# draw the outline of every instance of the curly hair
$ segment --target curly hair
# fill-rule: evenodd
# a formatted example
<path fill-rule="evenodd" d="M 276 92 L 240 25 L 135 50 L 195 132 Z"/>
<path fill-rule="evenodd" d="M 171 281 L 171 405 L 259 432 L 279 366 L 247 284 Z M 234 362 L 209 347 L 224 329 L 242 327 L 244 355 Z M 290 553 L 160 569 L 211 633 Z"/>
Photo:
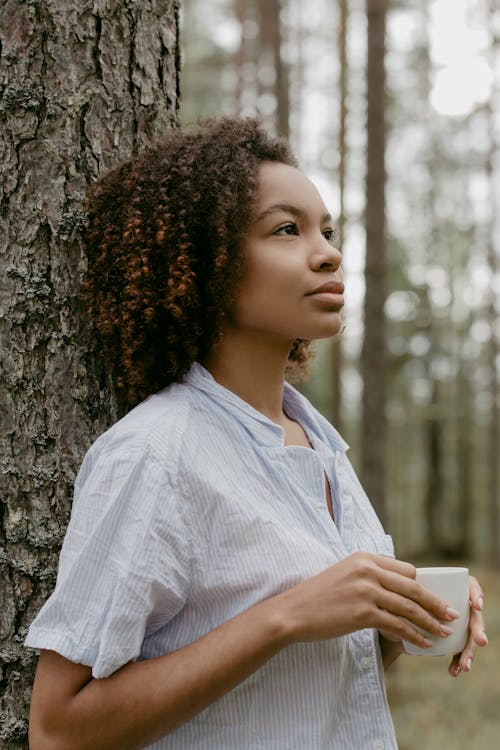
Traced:
<path fill-rule="evenodd" d="M 149 395 L 172 382 L 180 381 L 195 360 L 201 360 L 221 336 L 226 318 L 234 303 L 245 267 L 241 241 L 250 223 L 256 198 L 258 166 L 264 161 L 276 161 L 295 166 L 296 161 L 287 143 L 266 133 L 254 119 L 221 118 L 204 122 L 196 132 L 173 130 L 139 156 L 119 166 L 94 183 L 85 202 L 89 219 L 82 239 L 89 263 L 84 285 L 89 313 L 101 342 L 106 365 L 115 387 L 120 408 L 127 410 Z M 296 340 L 291 349 L 289 359 L 300 370 L 309 358 L 307 340 Z"/>

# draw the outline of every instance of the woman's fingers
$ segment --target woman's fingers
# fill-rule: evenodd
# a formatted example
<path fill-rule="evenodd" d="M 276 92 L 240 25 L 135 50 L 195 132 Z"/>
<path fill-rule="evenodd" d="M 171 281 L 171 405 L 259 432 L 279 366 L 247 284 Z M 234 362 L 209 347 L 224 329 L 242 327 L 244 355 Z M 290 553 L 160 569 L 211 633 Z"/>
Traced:
<path fill-rule="evenodd" d="M 380 579 L 383 589 L 380 598 L 382 607 L 409 620 L 414 624 L 432 633 L 439 635 L 449 635 L 451 631 L 444 623 L 450 623 L 458 617 L 459 613 L 451 608 L 444 602 L 414 580 L 404 578 L 390 571 L 383 571 L 380 575 Z"/>
<path fill-rule="evenodd" d="M 484 605 L 484 595 L 481 587 L 476 578 L 472 577 L 469 578 L 470 586 L 470 596 L 471 606 L 477 611 L 482 612 Z"/>
<path fill-rule="evenodd" d="M 458 677 L 461 671 L 461 667 L 459 665 L 460 654 L 455 654 L 457 655 L 454 655 L 452 660 L 448 668 L 448 670 L 449 674 L 453 677 Z"/>
<path fill-rule="evenodd" d="M 391 634 L 392 639 L 406 640 L 421 648 L 429 647 L 430 643 L 427 635 L 431 634 L 443 637 L 450 635 L 452 631 L 445 623 L 450 622 L 458 616 L 448 605 L 415 581 L 416 569 L 411 564 L 391 558 L 367 555 L 365 560 L 370 561 L 369 569 L 372 580 L 370 591 L 365 592 L 366 599 L 372 599 L 374 606 L 370 625 Z M 424 630 L 423 635 L 418 629 Z"/>
<path fill-rule="evenodd" d="M 381 609 L 378 615 L 379 626 L 378 628 L 388 640 L 397 641 L 405 641 L 410 642 L 416 646 L 423 649 L 430 647 L 432 643 L 425 635 L 416 630 L 410 623 L 398 616 Z"/>
<path fill-rule="evenodd" d="M 471 607 L 469 624 L 470 636 L 471 640 L 476 646 L 483 647 L 487 645 L 488 641 L 485 631 L 484 617 L 483 616 L 482 607 L 483 598 L 481 592 L 478 599 L 474 600 L 479 604 L 476 607 L 472 598 L 471 599 Z"/>
<path fill-rule="evenodd" d="M 474 577 L 470 577 L 470 597 L 471 605 L 469 627 L 469 636 L 465 646 L 462 652 L 454 656 L 448 668 L 450 675 L 456 677 L 462 672 L 469 672 L 472 668 L 476 647 L 483 647 L 487 645 L 488 641 L 485 631 L 483 613 L 484 599 L 484 595 L 478 582 Z"/>
<path fill-rule="evenodd" d="M 471 633 L 462 652 L 454 656 L 448 669 L 450 676 L 457 677 L 462 672 L 467 672 L 471 671 L 476 647 L 476 644 Z"/>
<path fill-rule="evenodd" d="M 412 564 L 392 557 L 381 555 L 368 555 L 376 561 L 377 565 L 381 568 L 404 576 L 411 579 L 416 579 L 416 567 Z"/>
<path fill-rule="evenodd" d="M 416 568 L 409 563 L 389 557 L 366 555 L 371 562 L 370 566 L 374 579 L 375 586 L 372 590 L 372 597 L 376 606 L 374 626 L 379 629 L 387 629 L 395 636 L 410 642 L 423 649 L 431 644 L 425 634 L 432 634 L 445 638 L 453 632 L 447 625 L 460 615 L 415 580 Z M 422 635 L 417 629 L 421 629 L 426 632 Z"/>
<path fill-rule="evenodd" d="M 380 574 L 380 582 L 387 590 L 392 591 L 412 600 L 429 612 L 438 620 L 451 622 L 458 617 L 459 613 L 452 609 L 448 604 L 437 597 L 416 581 L 416 568 L 408 563 L 378 556 L 377 563 L 381 569 Z M 476 598 L 478 602 L 482 592 L 478 590 Z"/>

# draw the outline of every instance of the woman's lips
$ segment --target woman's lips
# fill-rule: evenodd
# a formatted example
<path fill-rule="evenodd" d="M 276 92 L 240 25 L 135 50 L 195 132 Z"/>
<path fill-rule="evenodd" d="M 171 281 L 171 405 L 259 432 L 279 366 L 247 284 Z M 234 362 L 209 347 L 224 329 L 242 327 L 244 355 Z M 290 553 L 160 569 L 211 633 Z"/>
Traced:
<path fill-rule="evenodd" d="M 307 297 L 311 298 L 317 301 L 324 302 L 339 308 L 344 305 L 344 299 L 343 294 L 326 291 L 321 292 L 317 292 L 308 294 Z"/>
<path fill-rule="evenodd" d="M 324 302 L 339 308 L 344 305 L 344 284 L 340 281 L 335 281 L 331 280 L 319 286 L 314 290 L 306 295 L 318 301 Z"/>

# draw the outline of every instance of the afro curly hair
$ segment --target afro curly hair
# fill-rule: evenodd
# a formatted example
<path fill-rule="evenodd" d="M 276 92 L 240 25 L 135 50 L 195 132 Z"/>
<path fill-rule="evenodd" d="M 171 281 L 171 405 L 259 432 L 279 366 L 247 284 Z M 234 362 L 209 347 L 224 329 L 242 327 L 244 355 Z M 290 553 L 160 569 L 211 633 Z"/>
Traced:
<path fill-rule="evenodd" d="M 195 360 L 201 360 L 221 336 L 226 317 L 234 302 L 245 267 L 241 241 L 250 223 L 256 196 L 258 166 L 264 161 L 276 161 L 295 166 L 296 161 L 286 141 L 271 137 L 254 119 L 222 118 L 203 122 L 196 132 L 174 129 L 138 157 L 124 163 L 94 183 L 87 197 L 88 222 L 82 239 L 89 263 L 84 286 L 90 318 L 100 339 L 107 368 L 117 393 L 119 407 L 126 411 L 152 393 L 173 382 L 180 381 Z M 298 340 L 292 345 L 289 360 L 300 371 L 308 359 L 308 341 Z"/>

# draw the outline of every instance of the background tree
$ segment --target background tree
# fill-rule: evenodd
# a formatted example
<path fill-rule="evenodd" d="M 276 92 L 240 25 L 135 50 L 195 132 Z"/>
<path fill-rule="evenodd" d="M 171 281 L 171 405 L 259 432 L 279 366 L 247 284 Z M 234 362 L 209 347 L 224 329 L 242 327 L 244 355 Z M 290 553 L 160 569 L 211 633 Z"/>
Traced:
<path fill-rule="evenodd" d="M 348 21 L 349 13 L 347 0 L 339 0 L 338 43 L 340 65 L 338 87 L 339 110 L 338 115 L 338 146 L 339 160 L 338 165 L 339 207 L 337 225 L 337 245 L 342 253 L 343 248 L 344 232 L 346 217 L 345 201 L 346 185 L 346 156 L 347 146 L 346 131 L 347 127 L 348 73 L 347 44 Z M 342 431 L 342 381 L 341 377 L 342 365 L 342 356 L 341 337 L 332 346 L 332 411 L 331 418 L 333 423 L 339 431 Z"/>
<path fill-rule="evenodd" d="M 0 161 L 1 353 L 0 390 L 1 428 L 0 563 L 0 749 L 9 750 L 27 749 L 27 717 L 35 657 L 21 646 L 29 624 L 54 585 L 59 549 L 68 519 L 74 474 L 93 439 L 116 417 L 113 395 L 105 380 L 82 309 L 80 279 L 85 262 L 79 251 L 78 234 L 84 220 L 80 202 L 91 179 L 117 162 L 137 152 L 155 136 L 176 123 L 178 103 L 178 66 L 177 1 L 129 0 L 125 2 L 80 0 L 25 2 L 2 0 L 0 7 L 1 68 L 0 73 Z"/>
<path fill-rule="evenodd" d="M 386 522 L 385 483 L 386 449 L 386 346 L 384 309 L 386 294 L 385 217 L 385 96 L 385 31 L 388 0 L 366 0 L 368 42 L 367 67 L 367 150 L 365 219 L 366 235 L 364 326 L 364 335 L 361 362 L 363 387 L 361 476 L 366 490 L 382 522 Z"/>
<path fill-rule="evenodd" d="M 490 374 L 490 396 L 491 408 L 489 426 L 489 453 L 488 458 L 489 488 L 489 512 L 491 528 L 490 557 L 491 564 L 495 569 L 500 570 L 500 511 L 499 502 L 500 412 L 499 374 L 500 366 L 500 348 L 495 330 L 497 324 L 500 307 L 494 288 L 490 286 L 487 302 L 487 316 L 489 332 L 487 355 Z M 497 216 L 500 194 L 495 167 L 500 142 L 497 138 L 497 131 L 495 124 L 496 117 L 493 105 L 493 96 L 500 95 L 500 85 L 498 71 L 500 60 L 500 25 L 495 23 L 495 0 L 489 0 L 485 15 L 487 27 L 491 35 L 490 41 L 489 60 L 492 73 L 492 84 L 493 94 L 486 106 L 486 113 L 488 124 L 488 146 L 486 162 L 486 174 L 490 190 L 490 208 L 487 225 L 487 260 L 492 279 L 498 278 L 500 266 L 497 253 L 498 220 Z"/>
<path fill-rule="evenodd" d="M 262 103 L 266 101 L 266 95 L 270 97 L 268 109 L 275 108 L 271 110 L 275 115 L 275 128 L 278 135 L 288 139 L 290 134 L 289 121 L 289 87 L 287 66 L 283 58 L 282 51 L 283 33 L 281 17 L 281 0 L 258 0 L 259 33 L 258 38 L 260 44 L 258 78 L 260 86 L 259 99 Z"/>

